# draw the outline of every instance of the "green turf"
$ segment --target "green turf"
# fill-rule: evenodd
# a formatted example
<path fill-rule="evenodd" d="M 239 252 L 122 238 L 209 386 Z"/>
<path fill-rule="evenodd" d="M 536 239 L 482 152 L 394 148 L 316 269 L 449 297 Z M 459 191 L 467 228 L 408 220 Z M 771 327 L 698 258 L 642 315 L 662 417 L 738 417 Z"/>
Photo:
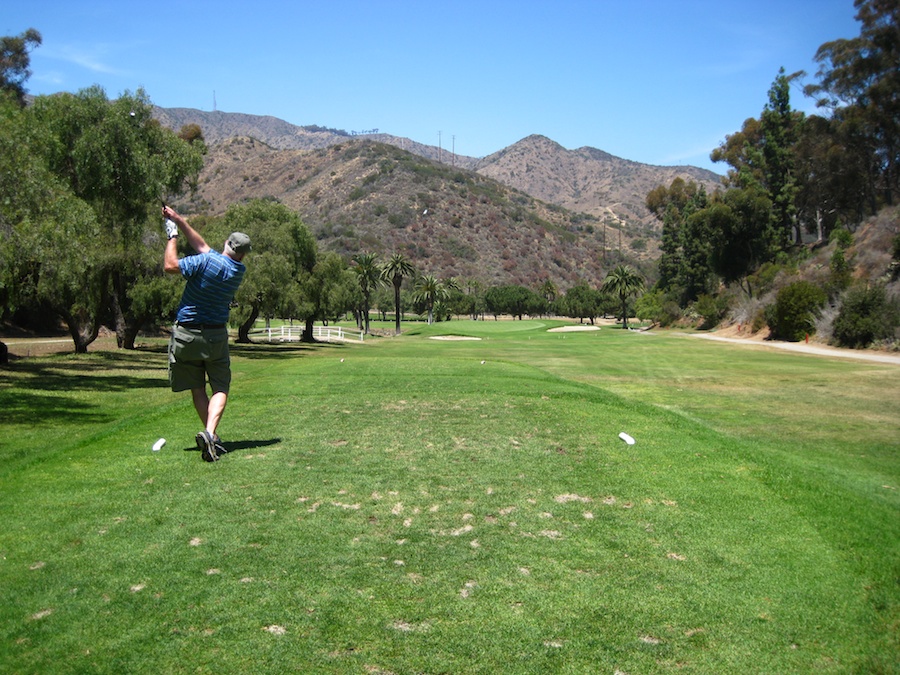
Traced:
<path fill-rule="evenodd" d="M 900 609 L 900 368 L 700 341 L 675 334 L 641 334 L 606 328 L 594 333 L 548 333 L 553 321 L 408 324 L 406 334 L 351 346 L 254 345 L 233 347 L 234 387 L 220 432 L 231 451 L 217 464 L 203 463 L 192 444 L 197 423 L 187 395 L 168 392 L 162 344 L 127 353 L 95 353 L 18 361 L 0 373 L 0 672 L 509 673 L 687 673 L 898 672 Z M 475 342 L 428 339 L 448 334 L 483 338 Z M 631 447 L 617 437 L 624 430 L 638 441 Z M 150 449 L 159 436 L 169 440 L 159 453 Z"/>

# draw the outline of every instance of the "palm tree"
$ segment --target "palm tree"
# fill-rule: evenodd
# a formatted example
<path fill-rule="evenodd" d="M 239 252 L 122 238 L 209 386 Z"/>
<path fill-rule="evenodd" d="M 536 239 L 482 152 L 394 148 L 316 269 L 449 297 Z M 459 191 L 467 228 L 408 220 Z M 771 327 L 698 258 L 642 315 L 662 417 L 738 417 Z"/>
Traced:
<path fill-rule="evenodd" d="M 622 309 L 622 314 L 623 328 L 627 329 L 627 301 L 630 296 L 640 293 L 644 288 L 644 280 L 635 270 L 628 265 L 620 265 L 609 272 L 603 283 L 603 289 L 613 294 L 618 296 Z"/>
<path fill-rule="evenodd" d="M 548 307 L 552 309 L 558 293 L 558 291 L 554 283 L 549 279 L 545 279 L 541 285 L 539 291 L 541 295 L 547 302 Z"/>
<path fill-rule="evenodd" d="M 358 283 L 363 294 L 362 318 L 363 322 L 362 328 L 367 335 L 370 331 L 369 314 L 371 302 L 371 294 L 383 281 L 382 270 L 378 262 L 378 256 L 374 253 L 361 253 L 353 256 L 352 260 L 357 264 L 353 269 L 357 276 Z"/>
<path fill-rule="evenodd" d="M 468 311 L 473 321 L 477 320 L 481 305 L 479 296 L 482 286 L 481 282 L 476 279 L 467 279 L 464 283 Z"/>
<path fill-rule="evenodd" d="M 415 290 L 414 301 L 424 303 L 427 308 L 428 315 L 427 324 L 433 325 L 433 310 L 436 303 L 445 300 L 449 295 L 449 291 L 442 282 L 432 275 L 424 275 L 417 280 Z"/>
<path fill-rule="evenodd" d="M 393 283 L 395 300 L 395 332 L 398 336 L 401 332 L 400 325 L 401 318 L 400 305 L 400 289 L 404 277 L 411 276 L 415 273 L 415 268 L 406 258 L 402 253 L 395 253 L 382 270 L 382 278 Z"/>
<path fill-rule="evenodd" d="M 449 296 L 449 291 L 456 291 L 462 293 L 462 289 L 463 283 L 456 277 L 447 277 L 442 283 L 444 287 L 447 291 Z"/>

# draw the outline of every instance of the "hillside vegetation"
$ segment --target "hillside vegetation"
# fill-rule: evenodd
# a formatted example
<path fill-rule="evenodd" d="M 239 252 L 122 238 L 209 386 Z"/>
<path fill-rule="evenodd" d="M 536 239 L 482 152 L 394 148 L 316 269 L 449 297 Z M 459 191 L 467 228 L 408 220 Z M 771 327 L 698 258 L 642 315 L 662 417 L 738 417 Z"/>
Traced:
<path fill-rule="evenodd" d="M 545 136 L 533 135 L 482 160 L 476 167 L 477 171 L 547 202 L 556 204 L 570 210 L 599 217 L 610 223 L 620 222 L 633 229 L 643 230 L 648 236 L 658 236 L 658 224 L 646 206 L 646 195 L 659 184 L 667 184 L 677 178 L 694 181 L 711 191 L 720 185 L 720 177 L 707 170 L 689 166 L 668 167 L 648 165 L 620 158 L 595 148 L 584 147 L 569 151 Z"/>
<path fill-rule="evenodd" d="M 654 246 L 637 228 L 551 205 L 478 173 L 432 161 L 387 144 L 357 138 L 312 151 L 277 150 L 253 138 L 234 138 L 212 146 L 200 175 L 199 186 L 187 208 L 196 213 L 221 214 L 233 203 L 260 197 L 279 201 L 300 214 L 324 248 L 349 256 L 365 250 L 387 256 L 400 250 L 421 270 L 442 277 L 476 278 L 487 284 L 513 283 L 531 286 L 547 278 L 564 289 L 581 281 L 598 284 L 609 267 L 619 261 L 628 261 L 652 275 Z"/>
<path fill-rule="evenodd" d="M 655 272 L 660 226 L 645 204 L 645 196 L 654 186 L 679 178 L 696 181 L 712 190 L 719 184 L 719 175 L 694 167 L 658 167 L 625 160 L 591 147 L 570 151 L 542 136 L 534 135 L 485 158 L 475 159 L 387 134 L 354 135 L 321 127 L 299 127 L 273 117 L 183 109 L 155 109 L 155 117 L 174 130 L 190 124 L 199 126 L 210 149 L 197 193 L 188 207 L 196 213 L 219 215 L 232 203 L 262 197 L 275 199 L 297 211 L 326 247 L 347 255 L 362 250 L 379 252 L 404 251 L 417 266 L 442 276 L 475 276 L 487 283 L 529 284 L 548 278 L 563 289 L 580 282 L 598 285 L 611 265 L 630 262 L 652 281 Z"/>
<path fill-rule="evenodd" d="M 712 191 L 720 184 L 721 176 L 707 170 L 689 166 L 653 166 L 620 158 L 595 148 L 585 147 L 570 151 L 542 135 L 532 135 L 481 159 L 457 154 L 444 148 L 427 145 L 385 133 L 351 134 L 345 131 L 317 126 L 297 126 L 275 117 L 182 108 L 157 108 L 153 114 L 164 125 L 176 131 L 187 125 L 199 125 L 207 143 L 212 146 L 240 137 L 253 138 L 277 150 L 316 150 L 353 140 L 369 140 L 394 146 L 423 158 L 446 164 L 455 169 L 469 169 L 551 204 L 632 227 L 647 226 L 658 231 L 658 226 L 645 203 L 646 194 L 660 184 L 667 184 L 676 178 L 695 181 Z"/>

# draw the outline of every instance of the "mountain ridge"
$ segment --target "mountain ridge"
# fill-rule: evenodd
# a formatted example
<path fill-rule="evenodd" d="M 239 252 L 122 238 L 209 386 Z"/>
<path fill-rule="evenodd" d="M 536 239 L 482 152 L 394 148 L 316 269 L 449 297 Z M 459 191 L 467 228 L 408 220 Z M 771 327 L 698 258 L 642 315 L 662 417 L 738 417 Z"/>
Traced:
<path fill-rule="evenodd" d="M 458 155 L 440 147 L 426 145 L 405 138 L 383 133 L 353 133 L 317 126 L 298 126 L 275 117 L 217 111 L 208 112 L 190 108 L 155 108 L 155 116 L 163 125 L 176 130 L 187 124 L 199 124 L 207 144 L 213 145 L 234 137 L 252 137 L 278 150 L 311 150 L 323 148 L 352 139 L 364 139 L 393 145 L 416 155 L 455 167 L 472 170 L 495 179 L 549 203 L 592 215 L 654 228 L 655 220 L 644 203 L 646 193 L 661 184 L 669 184 L 677 177 L 698 182 L 711 191 L 721 182 L 721 176 L 705 169 L 689 166 L 655 166 L 621 158 L 588 145 L 571 151 L 541 134 L 533 134 L 482 158 Z M 565 172 L 565 181 L 559 176 Z"/>
<path fill-rule="evenodd" d="M 205 111 L 189 108 L 165 108 L 155 107 L 155 116 L 163 125 L 176 130 L 187 124 L 198 124 L 203 131 L 206 142 L 211 145 L 236 137 L 252 137 L 278 150 L 309 150 L 322 148 L 351 139 L 366 139 L 391 144 L 426 158 L 442 161 L 444 155 L 451 159 L 450 164 L 470 169 L 480 162 L 478 158 L 456 155 L 444 149 L 419 143 L 406 138 L 384 133 L 368 132 L 355 133 L 314 125 L 298 126 L 273 116 L 215 111 Z"/>
<path fill-rule="evenodd" d="M 585 147 L 572 151 L 537 133 L 481 159 L 456 155 L 440 148 L 381 133 L 354 134 L 318 126 L 298 127 L 274 117 L 177 108 L 155 110 L 160 123 L 176 130 L 197 123 L 209 148 L 195 193 L 180 204 L 189 214 L 222 215 L 231 204 L 254 198 L 278 200 L 299 214 L 323 247 L 348 257 L 363 251 L 385 256 L 401 251 L 420 269 L 439 276 L 478 279 L 489 285 L 511 283 L 530 285 L 550 278 L 562 290 L 582 282 L 597 286 L 611 267 L 624 262 L 636 266 L 651 284 L 655 277 L 660 225 L 645 206 L 645 195 L 661 183 L 668 184 L 675 176 L 707 178 L 704 184 L 712 190 L 720 177 L 695 167 L 653 167 L 616 157 L 596 148 Z"/>
<path fill-rule="evenodd" d="M 720 181 L 718 175 L 698 167 L 652 166 L 617 157 L 600 149 L 584 146 L 575 150 L 568 150 L 546 136 L 532 135 L 486 158 L 475 168 L 478 172 L 521 190 L 535 197 L 571 210 L 621 220 L 633 220 L 645 225 L 652 225 L 656 222 L 644 203 L 645 195 L 660 184 L 668 185 L 677 177 L 703 184 L 711 192 Z"/>

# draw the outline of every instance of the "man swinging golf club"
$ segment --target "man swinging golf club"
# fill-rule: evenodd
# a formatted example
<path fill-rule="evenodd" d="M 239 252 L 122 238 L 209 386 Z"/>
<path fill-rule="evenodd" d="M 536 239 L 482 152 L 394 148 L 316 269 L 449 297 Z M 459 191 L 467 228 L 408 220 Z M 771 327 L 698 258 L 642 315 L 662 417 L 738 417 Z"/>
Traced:
<path fill-rule="evenodd" d="M 241 282 L 246 269 L 242 261 L 251 248 L 249 237 L 241 232 L 233 232 L 224 243 L 224 254 L 213 250 L 195 230 L 172 208 L 164 205 L 162 209 L 168 239 L 164 259 L 164 272 L 183 275 L 186 281 L 169 344 L 168 357 L 168 373 L 171 389 L 175 392 L 190 390 L 195 408 L 204 428 L 195 438 L 203 460 L 214 463 L 225 450 L 216 432 L 226 406 L 231 378 L 227 326 L 230 305 Z M 185 235 L 188 244 L 198 253 L 179 259 L 177 249 L 179 231 Z M 206 384 L 207 378 L 212 392 L 211 396 L 207 394 Z"/>

